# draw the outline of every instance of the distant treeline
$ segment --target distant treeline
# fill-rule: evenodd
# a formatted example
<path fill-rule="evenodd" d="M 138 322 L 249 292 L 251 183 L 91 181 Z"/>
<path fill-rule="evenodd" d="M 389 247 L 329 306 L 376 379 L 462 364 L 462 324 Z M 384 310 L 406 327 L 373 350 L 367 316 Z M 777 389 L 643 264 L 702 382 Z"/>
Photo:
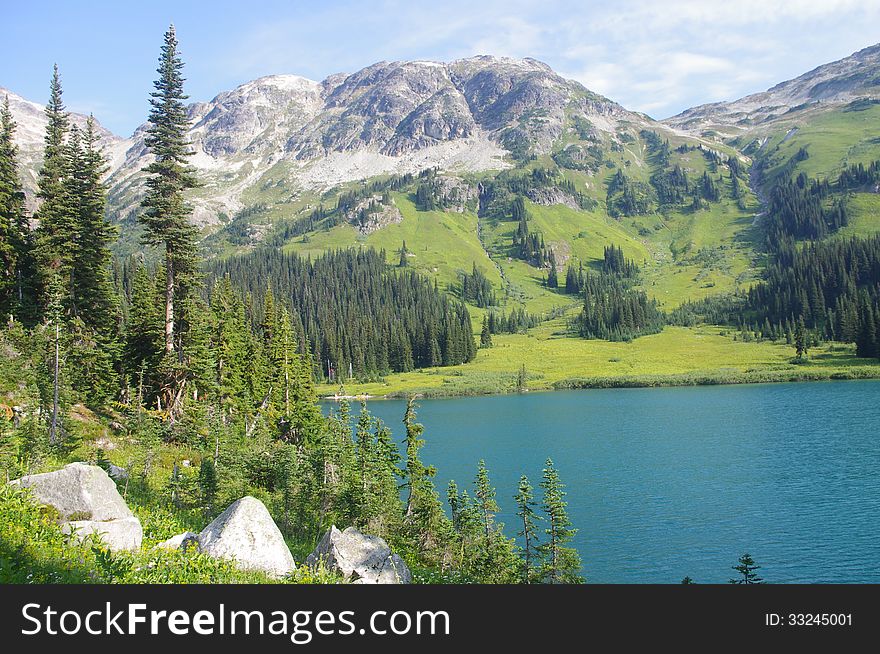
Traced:
<path fill-rule="evenodd" d="M 624 280 L 613 275 L 605 274 L 586 273 L 583 278 L 584 306 L 581 313 L 573 322 L 573 327 L 581 337 L 603 339 L 615 341 L 627 341 L 642 335 L 660 332 L 666 321 L 664 316 L 658 309 L 655 301 L 649 299 L 643 291 L 631 288 Z"/>
<path fill-rule="evenodd" d="M 879 357 L 880 351 L 880 235 L 867 239 L 830 240 L 809 243 L 799 246 L 783 245 L 768 267 L 764 281 L 744 292 L 733 295 L 710 297 L 699 301 L 684 304 L 669 316 L 671 324 L 690 325 L 700 322 L 735 326 L 746 333 L 774 339 L 784 338 L 791 343 L 800 325 L 815 339 L 857 344 L 857 355 L 865 357 Z"/>
<path fill-rule="evenodd" d="M 210 278 L 217 279 L 228 275 L 235 286 L 255 298 L 262 297 L 268 285 L 298 320 L 318 366 L 324 376 L 347 377 L 350 371 L 360 377 L 441 365 L 455 365 L 472 360 L 476 352 L 470 316 L 464 304 L 443 294 L 429 281 L 414 271 L 390 268 L 385 262 L 385 252 L 344 250 L 324 254 L 314 261 L 273 249 L 262 248 L 254 252 L 211 264 L 208 269 Z M 255 303 L 255 320 L 260 322 L 259 304 Z"/>
<path fill-rule="evenodd" d="M 786 180 L 776 185 L 771 192 L 766 225 L 769 246 L 773 249 L 777 249 L 796 240 L 819 240 L 847 225 L 849 220 L 844 199 L 828 200 L 831 187 L 827 181 L 810 180 L 802 172 L 794 181 Z"/>
<path fill-rule="evenodd" d="M 880 235 L 867 239 L 833 240 L 807 244 L 801 247 L 788 246 L 781 249 L 767 270 L 765 284 L 755 285 L 748 294 L 749 307 L 754 313 L 756 323 L 768 322 L 772 325 L 794 324 L 802 319 L 807 328 L 814 330 L 828 340 L 856 343 L 859 355 L 867 357 L 880 357 L 878 326 L 880 322 Z"/>

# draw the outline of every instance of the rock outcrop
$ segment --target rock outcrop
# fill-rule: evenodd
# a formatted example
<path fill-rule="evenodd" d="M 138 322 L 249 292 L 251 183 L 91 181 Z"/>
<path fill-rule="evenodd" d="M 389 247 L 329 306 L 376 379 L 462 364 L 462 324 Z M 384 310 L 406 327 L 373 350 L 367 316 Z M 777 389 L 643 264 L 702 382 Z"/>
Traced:
<path fill-rule="evenodd" d="M 261 571 L 273 576 L 282 577 L 295 569 L 295 562 L 277 526 L 263 503 L 251 496 L 246 496 L 233 503 L 219 516 L 200 532 L 198 539 L 201 551 L 211 556 L 235 561 L 237 565 L 243 569 Z"/>
<path fill-rule="evenodd" d="M 72 463 L 57 471 L 26 476 L 10 483 L 19 487 L 29 489 L 34 498 L 42 504 L 52 506 L 57 512 L 65 530 L 81 537 L 94 533 L 99 536 L 111 550 L 137 549 L 141 546 L 143 532 L 139 521 L 132 513 L 118 491 L 115 483 L 101 467 L 80 463 Z"/>
<path fill-rule="evenodd" d="M 339 572 L 354 583 L 367 584 L 409 584 L 412 580 L 410 570 L 399 556 L 393 552 L 382 538 L 362 533 L 353 527 L 349 527 L 341 532 L 334 525 L 325 534 L 314 551 L 309 555 L 306 562 L 312 568 L 322 563 L 329 569 Z"/>
<path fill-rule="evenodd" d="M 129 475 L 128 471 L 124 468 L 111 464 L 109 465 L 108 473 L 111 478 L 116 481 L 124 481 L 128 479 Z"/>
<path fill-rule="evenodd" d="M 547 188 L 538 188 L 529 190 L 526 194 L 529 199 L 536 204 L 545 206 L 558 205 L 563 205 L 574 210 L 581 210 L 576 198 L 555 186 Z"/>

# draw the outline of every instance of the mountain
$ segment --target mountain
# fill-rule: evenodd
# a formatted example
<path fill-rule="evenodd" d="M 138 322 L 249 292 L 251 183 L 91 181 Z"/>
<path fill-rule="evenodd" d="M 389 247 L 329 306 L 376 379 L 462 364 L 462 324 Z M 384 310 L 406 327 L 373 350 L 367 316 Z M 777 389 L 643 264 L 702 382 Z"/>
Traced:
<path fill-rule="evenodd" d="M 689 109 L 664 121 L 668 125 L 694 133 L 705 134 L 714 132 L 726 136 L 734 136 L 743 131 L 775 120 L 792 118 L 792 114 L 807 110 L 825 110 L 841 106 L 861 99 L 868 100 L 880 98 L 880 43 L 859 51 L 846 58 L 820 66 L 796 78 L 777 84 L 766 91 L 746 96 L 731 102 L 720 102 L 701 105 Z"/>
<path fill-rule="evenodd" d="M 535 60 L 479 56 L 445 63 L 424 61 L 380 62 L 351 74 L 335 74 L 318 83 L 292 74 L 263 77 L 189 107 L 194 166 L 203 185 L 191 194 L 194 221 L 203 229 L 207 253 L 224 255 L 244 251 L 265 240 L 305 254 L 358 244 L 372 245 L 393 255 L 406 240 L 412 265 L 446 287 L 475 264 L 488 271 L 497 289 L 548 311 L 566 300 L 548 293 L 540 283 L 551 251 L 560 269 L 570 261 L 600 262 L 605 244 L 622 244 L 628 256 L 665 262 L 652 274 L 665 285 L 659 270 L 672 261 L 691 279 L 655 289 L 669 302 L 678 303 L 683 291 L 706 295 L 713 284 L 726 289 L 747 272 L 749 257 L 738 244 L 717 257 L 734 261 L 701 274 L 705 264 L 688 260 L 703 248 L 718 246 L 736 230 L 744 208 L 728 207 L 716 222 L 717 234 L 712 236 L 703 221 L 670 209 L 660 222 L 652 183 L 659 145 L 685 148 L 666 157 L 695 177 L 717 167 L 716 161 L 739 155 L 731 148 L 688 135 L 602 97 Z M 140 251 L 137 221 L 144 169 L 151 159 L 144 145 L 145 125 L 127 139 L 108 136 L 110 218 L 121 226 L 118 254 Z M 516 223 L 483 218 L 506 215 L 515 196 L 521 196 L 544 239 L 543 251 L 515 252 L 510 248 Z M 627 182 L 610 194 L 608 179 L 618 172 Z M 429 206 L 414 203 L 419 185 L 431 196 Z M 418 174 L 433 168 L 441 173 L 422 186 Z M 392 188 L 387 180 L 394 175 L 414 175 Z M 385 184 L 381 191 L 370 192 L 367 181 Z M 33 172 L 39 161 L 31 159 L 24 163 Z M 502 185 L 488 183 L 508 173 Z M 16 120 L 27 122 L 16 104 Z M 346 205 L 344 195 L 357 195 Z"/>
<path fill-rule="evenodd" d="M 880 106 L 877 102 L 878 45 L 739 101 L 698 106 L 662 123 L 627 109 L 558 74 L 539 60 L 480 56 L 444 63 L 423 61 L 379 62 L 351 74 L 335 74 L 320 82 L 293 75 L 264 76 L 189 107 L 194 165 L 203 184 L 190 197 L 208 256 L 244 253 L 263 242 L 311 257 L 343 246 L 383 248 L 391 264 L 404 260 L 445 287 L 454 288 L 475 265 L 484 271 L 499 298 L 535 312 L 562 311 L 570 301 L 543 285 L 554 260 L 559 273 L 572 263 L 601 267 L 606 245 L 622 246 L 625 256 L 641 264 L 641 286 L 667 310 L 685 301 L 736 290 L 760 275 L 762 236 L 756 192 L 777 175 L 804 172 L 812 177 L 832 176 L 848 165 L 880 159 Z M 142 126 L 127 140 L 106 133 L 110 217 L 122 227 L 117 253 L 139 252 L 137 214 L 148 157 Z M 43 123 L 41 107 L 11 95 L 30 187 L 39 161 Z M 853 226 L 870 234 L 878 194 L 856 193 L 852 202 Z M 516 202 L 526 209 L 530 234 L 517 236 Z"/>
<path fill-rule="evenodd" d="M 616 140 L 620 124 L 666 129 L 556 73 L 549 66 L 536 60 L 479 56 L 446 63 L 424 61 L 380 62 L 352 74 L 335 74 L 318 83 L 292 74 L 263 77 L 189 107 L 194 155 L 191 161 L 205 185 L 193 195 L 194 219 L 203 228 L 216 225 L 255 203 L 293 203 L 304 195 L 321 193 L 339 185 L 379 175 L 413 173 L 432 168 L 461 173 L 508 169 L 518 157 L 548 155 L 575 123 L 590 131 L 596 141 Z M 131 222 L 142 192 L 142 169 L 150 160 L 144 144 L 145 125 L 125 140 L 101 128 L 105 151 L 110 160 L 108 178 L 111 212 L 119 222 Z M 20 127 L 18 134 L 26 187 L 32 193 L 40 160 L 45 119 L 41 106 L 9 92 L 13 114 Z M 86 118 L 73 114 L 73 121 L 82 123 Z"/>
<path fill-rule="evenodd" d="M 482 56 L 450 62 L 381 62 L 349 75 L 336 74 L 319 83 L 293 75 L 275 75 L 254 80 L 205 102 L 190 105 L 194 162 L 206 186 L 195 198 L 197 223 L 210 226 L 253 203 L 255 195 L 290 202 L 305 192 L 321 192 L 344 183 L 385 174 L 415 173 L 428 168 L 467 172 L 509 168 L 511 150 L 547 154 L 574 115 L 590 121 L 595 128 L 612 134 L 620 120 L 647 122 L 644 118 L 554 73 L 546 64 L 530 59 L 520 60 Z M 135 206 L 140 190 L 140 170 L 148 160 L 141 127 L 129 141 L 125 158 L 110 176 L 112 202 L 122 216 Z"/>
<path fill-rule="evenodd" d="M 12 114 L 17 124 L 16 133 L 16 142 L 19 148 L 19 172 L 26 191 L 29 210 L 34 208 L 37 183 L 37 173 L 42 161 L 45 131 L 48 121 L 45 115 L 43 105 L 27 100 L 7 89 L 0 87 L 0 100 L 8 96 Z M 126 142 L 103 127 L 96 120 L 96 124 L 99 141 L 110 161 L 111 170 L 120 167 L 126 147 Z M 70 113 L 71 122 L 81 128 L 85 128 L 87 116 L 75 113 Z"/>

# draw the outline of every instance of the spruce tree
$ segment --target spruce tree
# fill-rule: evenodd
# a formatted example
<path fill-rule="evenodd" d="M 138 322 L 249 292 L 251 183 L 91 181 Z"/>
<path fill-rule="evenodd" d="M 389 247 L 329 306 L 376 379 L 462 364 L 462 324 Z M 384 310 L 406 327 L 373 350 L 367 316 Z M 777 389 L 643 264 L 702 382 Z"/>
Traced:
<path fill-rule="evenodd" d="M 204 457 L 201 462 L 199 472 L 199 480 L 198 480 L 203 506 L 207 515 L 210 516 L 214 513 L 214 505 L 218 489 L 218 481 L 216 469 L 213 460 L 209 457 Z"/>
<path fill-rule="evenodd" d="M 404 240 L 401 247 L 399 250 L 399 260 L 398 267 L 404 267 L 408 266 L 408 249 Z"/>
<path fill-rule="evenodd" d="M 485 537 L 487 541 L 491 541 L 494 523 L 494 517 L 499 508 L 495 498 L 495 489 L 491 486 L 484 460 L 480 459 L 478 466 L 478 470 L 475 482 L 475 496 L 477 501 L 481 516 Z"/>
<path fill-rule="evenodd" d="M 88 327 L 107 336 L 114 331 L 116 310 L 110 271 L 111 258 L 110 247 L 116 237 L 116 229 L 107 222 L 105 215 L 106 193 L 102 179 L 107 169 L 104 157 L 100 150 L 94 119 L 91 115 L 87 121 L 85 130 L 79 135 L 80 152 L 71 152 L 71 165 L 70 188 L 73 196 L 69 202 L 74 212 L 76 229 L 73 258 L 73 273 L 74 303 L 77 313 Z"/>
<path fill-rule="evenodd" d="M 161 309 L 158 296 L 159 290 L 156 285 L 156 281 L 145 265 L 138 264 L 133 273 L 125 328 L 123 350 L 123 368 L 129 376 L 129 382 L 138 388 L 140 395 L 145 389 L 152 389 L 154 385 L 154 375 L 163 351 L 161 323 Z M 150 404 L 153 398 L 140 397 L 146 404 Z"/>
<path fill-rule="evenodd" d="M 29 232 L 24 202 L 25 198 L 17 168 L 17 149 L 14 139 L 16 126 L 10 108 L 7 95 L 0 111 L 0 320 L 9 315 L 16 315 L 20 320 L 24 312 L 26 276 L 28 272 L 29 246 Z"/>
<path fill-rule="evenodd" d="M 45 312 L 47 331 L 51 332 L 49 363 L 51 370 L 52 387 L 51 410 L 49 421 L 49 445 L 54 446 L 59 444 L 63 437 L 62 429 L 61 400 L 62 349 L 61 326 L 63 314 L 63 301 L 64 293 L 63 280 L 55 268 L 50 268 L 46 291 L 47 302 Z"/>
<path fill-rule="evenodd" d="M 192 154 L 187 136 L 189 121 L 184 101 L 189 97 L 183 93 L 183 63 L 179 55 L 175 29 L 172 24 L 165 34 L 157 71 L 160 77 L 154 82 L 155 91 L 151 93 L 149 120 L 145 144 L 156 160 L 144 169 L 148 175 L 140 220 L 146 229 L 145 240 L 146 244 L 164 247 L 165 288 L 164 349 L 167 355 L 175 351 L 175 298 L 182 276 L 195 271 L 197 267 L 197 229 L 188 221 L 191 210 L 185 200 L 185 191 L 197 186 L 195 175 L 187 164 L 187 157 Z"/>
<path fill-rule="evenodd" d="M 796 357 L 799 361 L 805 359 L 808 351 L 807 335 L 805 323 L 803 315 L 798 320 L 794 338 L 794 344 L 796 352 Z"/>
<path fill-rule="evenodd" d="M 480 339 L 480 348 L 488 348 L 492 347 L 492 341 L 491 332 L 489 328 L 488 317 L 484 315 L 481 332 Z"/>
<path fill-rule="evenodd" d="M 737 565 L 731 568 L 739 573 L 741 577 L 728 580 L 730 584 L 764 584 L 763 580 L 756 572 L 761 566 L 756 565 L 749 553 L 745 553 L 739 559 Z"/>
<path fill-rule="evenodd" d="M 404 485 L 408 492 L 405 508 L 407 517 L 411 517 L 424 499 L 427 490 L 426 485 L 437 472 L 434 468 L 423 464 L 420 458 L 419 453 L 425 442 L 421 437 L 425 427 L 416 422 L 415 403 L 414 397 L 409 397 L 403 421 L 406 431 L 405 447 L 406 459 L 406 481 Z"/>
<path fill-rule="evenodd" d="M 558 275 L 556 267 L 555 262 L 551 264 L 550 270 L 547 279 L 547 287 L 554 289 L 558 288 Z"/>
<path fill-rule="evenodd" d="M 517 580 L 521 566 L 513 540 L 506 538 L 503 532 L 503 525 L 495 523 L 495 515 L 499 509 L 496 499 L 496 492 L 489 479 L 489 475 L 484 462 L 480 460 L 474 484 L 474 502 L 469 508 L 467 498 L 461 498 L 460 503 L 465 510 L 473 512 L 473 517 L 464 521 L 470 527 L 479 525 L 471 555 L 472 562 L 469 566 L 479 581 L 483 583 L 511 583 Z"/>
<path fill-rule="evenodd" d="M 527 391 L 528 374 L 524 362 L 520 367 L 517 373 L 516 384 L 516 391 L 520 393 Z"/>
<path fill-rule="evenodd" d="M 545 530 L 548 540 L 539 547 L 543 557 L 542 575 L 547 583 L 579 583 L 583 581 L 579 574 L 581 562 L 576 550 L 566 546 L 577 531 L 571 528 L 571 523 L 567 515 L 564 487 L 552 460 L 548 458 L 543 471 L 543 478 L 540 485 L 543 491 L 542 507 L 545 513 L 548 525 Z"/>
<path fill-rule="evenodd" d="M 420 451 L 425 442 L 421 437 L 424 427 L 416 422 L 414 398 L 409 397 L 403 422 L 406 428 L 406 456 L 403 488 L 407 489 L 407 497 L 404 509 L 404 520 L 409 536 L 424 557 L 436 559 L 441 556 L 449 535 L 452 530 L 431 480 L 436 475 L 436 469 L 432 466 L 427 466 L 420 460 Z"/>
<path fill-rule="evenodd" d="M 522 583 L 531 584 L 536 578 L 538 569 L 537 550 L 539 546 L 536 523 L 540 518 L 534 511 L 536 504 L 534 500 L 534 491 L 527 477 L 523 475 L 520 480 L 517 493 L 514 498 L 517 506 L 516 514 L 521 520 L 521 529 L 517 535 L 523 537 L 522 556 L 522 567 L 520 578 Z"/>
<path fill-rule="evenodd" d="M 48 120 L 44 142 L 43 162 L 38 175 L 38 196 L 42 202 L 35 216 L 39 223 L 35 236 L 35 255 L 38 268 L 38 281 L 43 307 L 49 303 L 49 290 L 50 278 L 57 277 L 52 283 L 64 288 L 65 306 L 69 304 L 71 290 L 71 276 L 76 236 L 75 216 L 69 204 L 72 196 L 65 184 L 69 174 L 69 150 L 66 142 L 69 131 L 69 118 L 63 103 L 60 75 L 56 64 L 50 86 L 50 98 L 45 108 L 45 113 Z"/>

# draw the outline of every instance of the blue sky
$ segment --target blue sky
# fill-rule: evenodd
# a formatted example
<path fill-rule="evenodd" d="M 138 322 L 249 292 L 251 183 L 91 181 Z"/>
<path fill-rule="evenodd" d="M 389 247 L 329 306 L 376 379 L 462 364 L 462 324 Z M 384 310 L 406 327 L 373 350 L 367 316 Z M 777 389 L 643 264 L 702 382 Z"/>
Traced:
<path fill-rule="evenodd" d="M 699 103 L 732 99 L 754 92 L 880 41 L 880 0 L 625 0 L 614 2 L 435 0 L 430 2 L 270 1 L 99 1 L 59 2 L 13 0 L 3 11 L 8 22 L 0 46 L 0 85 L 34 101 L 44 102 L 53 61 L 60 65 L 66 102 L 71 111 L 92 112 L 109 129 L 126 136 L 144 121 L 162 35 L 170 21 L 176 25 L 186 66 L 187 90 L 193 100 L 206 100 L 245 81 L 267 74 L 293 73 L 319 80 L 334 72 L 351 72 L 380 60 L 409 59 L 447 60 L 477 54 L 531 56 L 546 62 L 559 72 L 629 107 L 661 119 Z"/>

